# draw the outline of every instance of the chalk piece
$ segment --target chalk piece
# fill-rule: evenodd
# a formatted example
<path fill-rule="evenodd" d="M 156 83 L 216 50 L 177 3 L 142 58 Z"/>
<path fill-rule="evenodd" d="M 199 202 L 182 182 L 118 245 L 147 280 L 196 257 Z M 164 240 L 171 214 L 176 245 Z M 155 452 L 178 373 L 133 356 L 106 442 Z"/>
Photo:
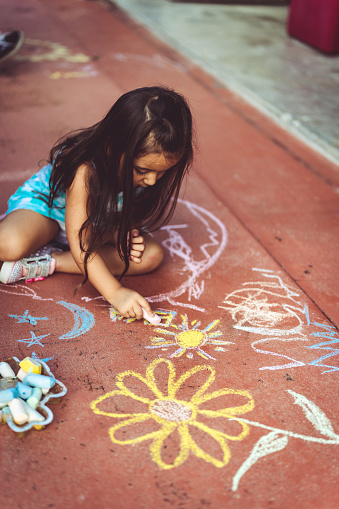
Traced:
<path fill-rule="evenodd" d="M 28 415 L 28 422 L 41 422 L 45 420 L 45 417 L 39 413 L 39 412 L 32 408 L 24 401 L 22 401 L 23 405 L 25 410 Z"/>
<path fill-rule="evenodd" d="M 10 401 L 8 406 L 9 406 L 13 419 L 18 425 L 21 425 L 27 423 L 29 418 L 28 414 L 25 409 L 24 404 L 24 402 L 20 399 L 16 398 L 11 401 Z"/>
<path fill-rule="evenodd" d="M 1 362 L 0 365 L 0 375 L 3 377 L 8 377 L 15 378 L 15 373 L 8 363 L 4 362 Z"/>
<path fill-rule="evenodd" d="M 142 308 L 143 312 L 143 317 L 153 325 L 159 325 L 161 321 L 161 317 L 155 314 L 154 317 L 150 317 L 144 308 Z"/>
<path fill-rule="evenodd" d="M 20 368 L 24 370 L 27 373 L 32 373 L 41 374 L 41 364 L 36 360 L 29 357 L 24 358 L 19 364 Z"/>
<path fill-rule="evenodd" d="M 7 405 L 7 404 L 15 398 L 17 397 L 17 390 L 14 388 L 8 388 L 10 389 L 5 389 L 0 392 L 0 405 L 3 406 Z"/>
<path fill-rule="evenodd" d="M 32 373 L 28 373 L 23 380 L 23 383 L 35 387 L 39 387 L 42 389 L 48 389 L 48 390 L 53 387 L 55 383 L 55 379 L 51 377 L 43 375 Z"/>
<path fill-rule="evenodd" d="M 41 388 L 34 387 L 36 388 L 33 388 L 32 394 L 27 400 L 27 404 L 32 408 L 35 410 L 37 407 L 40 401 L 42 396 L 42 392 Z"/>
<path fill-rule="evenodd" d="M 19 380 L 23 381 L 24 378 L 28 373 L 21 368 L 20 367 L 19 373 L 18 371 L 17 377 Z"/>
<path fill-rule="evenodd" d="M 21 382 L 18 382 L 17 386 L 18 396 L 23 399 L 25 400 L 29 398 L 32 394 L 33 390 L 33 388 Z"/>

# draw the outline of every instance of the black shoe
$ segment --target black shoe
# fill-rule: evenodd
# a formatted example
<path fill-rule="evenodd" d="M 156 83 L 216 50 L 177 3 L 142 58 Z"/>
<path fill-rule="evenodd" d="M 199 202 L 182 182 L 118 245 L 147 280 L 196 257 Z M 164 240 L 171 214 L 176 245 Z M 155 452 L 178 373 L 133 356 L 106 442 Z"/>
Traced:
<path fill-rule="evenodd" d="M 24 41 L 24 33 L 19 30 L 14 30 L 14 31 L 2 33 L 0 31 L 0 62 L 12 56 L 19 50 L 22 45 Z"/>

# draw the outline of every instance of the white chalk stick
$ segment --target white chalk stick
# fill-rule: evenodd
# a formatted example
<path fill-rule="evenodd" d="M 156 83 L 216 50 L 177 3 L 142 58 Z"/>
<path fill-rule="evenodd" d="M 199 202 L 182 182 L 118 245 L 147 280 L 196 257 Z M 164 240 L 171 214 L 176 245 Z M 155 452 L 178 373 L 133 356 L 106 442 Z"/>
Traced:
<path fill-rule="evenodd" d="M 0 362 L 0 375 L 3 377 L 9 377 L 13 378 L 16 376 L 15 373 L 8 363 L 4 362 Z"/>
<path fill-rule="evenodd" d="M 19 373 L 18 371 L 17 377 L 19 380 L 23 381 L 24 378 L 28 373 L 21 368 L 20 367 Z"/>
<path fill-rule="evenodd" d="M 28 414 L 26 411 L 23 403 L 25 403 L 20 399 L 16 398 L 11 401 L 10 401 L 8 405 L 10 409 L 13 419 L 17 424 L 21 425 L 27 423 L 29 418 Z"/>
<path fill-rule="evenodd" d="M 159 325 L 161 321 L 161 317 L 157 316 L 159 315 L 154 314 L 154 317 L 150 317 L 144 308 L 142 308 L 143 312 L 143 317 L 153 325 Z"/>
<path fill-rule="evenodd" d="M 24 401 L 22 401 L 23 405 L 25 410 L 28 415 L 28 422 L 41 422 L 45 420 L 45 417 L 42 415 L 36 410 L 32 408 Z"/>

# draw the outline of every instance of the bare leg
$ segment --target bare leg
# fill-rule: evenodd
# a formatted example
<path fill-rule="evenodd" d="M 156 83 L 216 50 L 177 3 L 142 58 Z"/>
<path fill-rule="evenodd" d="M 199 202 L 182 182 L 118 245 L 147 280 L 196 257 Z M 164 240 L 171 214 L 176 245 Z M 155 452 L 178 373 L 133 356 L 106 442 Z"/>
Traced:
<path fill-rule="evenodd" d="M 163 250 L 159 243 L 152 237 L 148 234 L 143 234 L 145 241 L 146 249 L 144 253 L 140 264 L 131 261 L 127 275 L 136 275 L 148 273 L 156 269 L 161 263 L 163 259 Z M 116 248 L 111 245 L 105 245 L 100 251 L 100 253 L 113 275 L 118 276 L 122 273 L 125 267 L 123 262 L 119 256 Z M 56 271 L 60 272 L 76 274 L 82 274 L 70 251 L 67 252 L 58 252 L 52 253 L 52 257 L 56 259 Z"/>
<path fill-rule="evenodd" d="M 55 220 L 48 218 L 32 210 L 20 209 L 12 212 L 6 216 L 0 224 L 0 261 L 14 261 L 28 256 L 33 252 L 48 243 L 58 234 L 59 226 Z"/>

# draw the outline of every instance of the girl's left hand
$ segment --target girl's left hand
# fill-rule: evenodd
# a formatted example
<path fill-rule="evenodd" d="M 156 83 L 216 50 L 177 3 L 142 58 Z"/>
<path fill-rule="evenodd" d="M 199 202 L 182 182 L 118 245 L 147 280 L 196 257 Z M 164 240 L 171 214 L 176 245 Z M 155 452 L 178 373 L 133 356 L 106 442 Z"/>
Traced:
<path fill-rule="evenodd" d="M 145 250 L 145 244 L 144 237 L 143 237 L 139 235 L 139 231 L 135 229 L 135 230 L 132 231 L 131 243 L 130 260 L 134 262 L 139 264 L 141 263 L 143 254 Z"/>

